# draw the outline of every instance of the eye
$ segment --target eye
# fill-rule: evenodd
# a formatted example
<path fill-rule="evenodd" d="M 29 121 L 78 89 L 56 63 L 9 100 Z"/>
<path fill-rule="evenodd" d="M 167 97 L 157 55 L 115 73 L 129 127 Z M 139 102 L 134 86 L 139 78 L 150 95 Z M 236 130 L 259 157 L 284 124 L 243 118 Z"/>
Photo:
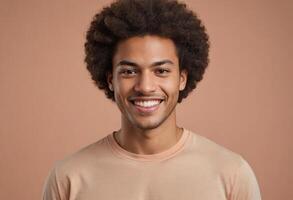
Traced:
<path fill-rule="evenodd" d="M 121 69 L 119 72 L 119 74 L 123 75 L 121 76 L 126 76 L 127 77 L 136 75 L 137 71 L 135 69 L 131 69 L 123 68 L 125 69 Z"/>
<path fill-rule="evenodd" d="M 164 75 L 164 76 L 168 74 L 170 71 L 169 69 L 159 68 L 155 70 L 155 73 L 159 75 Z"/>

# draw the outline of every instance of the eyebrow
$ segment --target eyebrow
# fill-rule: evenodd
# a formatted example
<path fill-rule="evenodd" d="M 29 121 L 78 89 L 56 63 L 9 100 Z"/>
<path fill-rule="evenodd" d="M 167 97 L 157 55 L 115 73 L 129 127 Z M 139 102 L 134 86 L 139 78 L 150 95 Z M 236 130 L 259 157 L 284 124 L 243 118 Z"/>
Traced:
<path fill-rule="evenodd" d="M 117 66 L 122 65 L 126 65 L 135 67 L 139 67 L 139 65 L 137 63 L 126 60 L 122 60 L 115 65 Z M 159 66 L 165 64 L 169 64 L 174 65 L 174 63 L 170 60 L 166 59 L 164 60 L 158 61 L 151 64 L 151 67 Z"/>

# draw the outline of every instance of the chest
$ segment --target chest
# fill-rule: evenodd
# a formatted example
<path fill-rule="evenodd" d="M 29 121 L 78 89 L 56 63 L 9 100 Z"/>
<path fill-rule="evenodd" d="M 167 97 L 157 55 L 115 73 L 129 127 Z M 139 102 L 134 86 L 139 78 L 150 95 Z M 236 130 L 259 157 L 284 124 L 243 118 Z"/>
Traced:
<path fill-rule="evenodd" d="M 98 169 L 95 171 L 80 174 L 75 180 L 71 180 L 72 184 L 70 200 L 115 200 L 119 199 L 124 200 L 176 200 L 180 199 L 189 200 L 201 200 L 205 199 L 210 200 L 227 200 L 225 186 L 219 174 L 213 172 L 209 167 L 205 167 L 194 165 L 179 165 L 170 165 L 155 167 L 151 166 L 142 168 L 135 166 L 130 166 L 110 167 Z"/>

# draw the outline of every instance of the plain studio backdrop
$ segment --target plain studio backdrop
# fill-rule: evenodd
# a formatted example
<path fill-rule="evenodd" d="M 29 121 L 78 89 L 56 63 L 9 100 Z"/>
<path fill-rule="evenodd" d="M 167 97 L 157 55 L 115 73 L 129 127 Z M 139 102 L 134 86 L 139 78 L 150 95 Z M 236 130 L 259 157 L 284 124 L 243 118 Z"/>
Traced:
<path fill-rule="evenodd" d="M 98 90 L 93 83 L 83 61 L 84 51 L 85 33 L 94 14 L 112 1 L 86 0 L 58 0 L 1 0 L 0 7 L 0 158 L 0 200 L 35 200 L 40 199 L 45 178 L 55 162 L 118 129 L 120 125 L 120 113 L 115 104 L 105 98 L 104 93 Z M 177 107 L 179 125 L 183 126 L 220 144 L 240 154 L 250 163 L 258 179 L 263 199 L 269 200 L 286 199 L 293 199 L 292 190 L 292 138 L 293 129 L 292 84 L 293 73 L 292 62 L 293 8 L 291 0 L 221 0 L 185 0 L 190 8 L 195 10 L 206 26 L 211 42 L 210 63 L 203 80 L 184 102 Z"/>

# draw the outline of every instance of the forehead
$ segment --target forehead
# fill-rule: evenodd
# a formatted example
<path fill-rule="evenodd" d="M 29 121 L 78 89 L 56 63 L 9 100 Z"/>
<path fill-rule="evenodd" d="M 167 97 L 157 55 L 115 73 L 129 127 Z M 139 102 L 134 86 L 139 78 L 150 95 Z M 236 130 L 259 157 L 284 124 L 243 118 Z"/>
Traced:
<path fill-rule="evenodd" d="M 114 65 L 122 60 L 129 60 L 137 63 L 143 65 L 149 65 L 152 63 L 167 59 L 172 61 L 174 63 L 178 64 L 178 59 L 176 51 L 176 47 L 174 43 L 171 39 L 155 36 L 148 35 L 141 37 L 132 37 L 126 40 L 120 42 L 117 46 L 115 53 L 113 57 L 113 63 Z"/>

